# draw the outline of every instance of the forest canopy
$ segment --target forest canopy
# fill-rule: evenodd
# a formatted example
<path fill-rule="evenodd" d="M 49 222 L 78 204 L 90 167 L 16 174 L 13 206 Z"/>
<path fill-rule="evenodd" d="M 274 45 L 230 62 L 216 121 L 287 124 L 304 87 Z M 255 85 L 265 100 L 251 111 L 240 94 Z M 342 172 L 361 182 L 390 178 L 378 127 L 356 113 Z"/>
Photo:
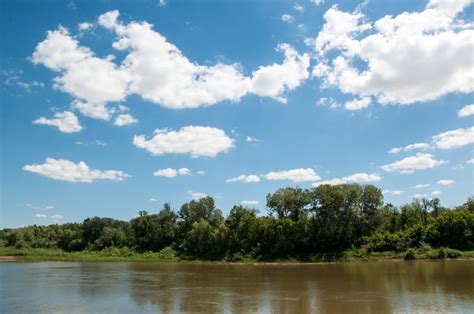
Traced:
<path fill-rule="evenodd" d="M 231 208 L 226 218 L 212 198 L 207 197 L 184 204 L 175 212 L 167 202 L 157 214 L 141 210 L 131 221 L 122 221 L 111 218 L 95 217 L 85 219 L 82 223 L 70 223 L 41 226 L 36 225 L 13 229 L 0 229 L 0 245 L 21 249 L 30 248 L 56 248 L 67 252 L 86 251 L 99 251 L 111 248 L 126 248 L 135 252 L 158 252 L 164 249 L 173 249 L 181 258 L 190 259 L 219 260 L 225 259 L 234 261 L 249 258 L 260 260 L 298 258 L 326 252 L 341 252 L 348 249 L 361 249 L 367 252 L 402 252 L 410 249 L 424 247 L 474 250 L 474 199 L 470 198 L 463 204 L 454 208 L 444 208 L 438 199 L 415 199 L 410 203 L 397 207 L 389 203 L 384 203 L 381 190 L 373 185 L 343 184 L 339 185 L 323 185 L 310 189 L 287 187 L 267 195 L 268 215 L 261 215 L 254 209 L 238 205 Z"/>

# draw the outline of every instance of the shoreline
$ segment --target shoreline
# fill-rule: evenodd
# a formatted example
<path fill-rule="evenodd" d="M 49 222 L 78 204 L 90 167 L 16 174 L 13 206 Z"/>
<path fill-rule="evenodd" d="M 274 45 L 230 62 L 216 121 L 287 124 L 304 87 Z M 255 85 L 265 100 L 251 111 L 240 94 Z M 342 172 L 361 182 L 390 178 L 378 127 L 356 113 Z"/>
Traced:
<path fill-rule="evenodd" d="M 406 258 L 406 252 L 393 252 L 371 253 L 365 256 L 351 256 L 324 254 L 316 255 L 303 259 L 294 258 L 269 260 L 243 259 L 238 261 L 218 260 L 210 260 L 188 259 L 176 257 L 164 257 L 154 254 L 141 253 L 131 256 L 122 256 L 104 255 L 99 252 L 64 252 L 57 250 L 53 250 L 35 249 L 25 250 L 9 248 L 0 248 L 0 263 L 17 262 L 40 262 L 45 261 L 84 262 L 117 262 L 140 263 L 171 263 L 194 264 L 211 264 L 234 265 L 305 265 L 335 263 L 366 262 L 380 262 L 389 261 L 400 262 L 416 260 L 428 260 L 432 261 L 453 260 L 474 260 L 474 251 L 465 251 L 460 255 L 455 257 L 445 256 L 434 256 L 427 253 L 417 253 L 409 258 Z"/>

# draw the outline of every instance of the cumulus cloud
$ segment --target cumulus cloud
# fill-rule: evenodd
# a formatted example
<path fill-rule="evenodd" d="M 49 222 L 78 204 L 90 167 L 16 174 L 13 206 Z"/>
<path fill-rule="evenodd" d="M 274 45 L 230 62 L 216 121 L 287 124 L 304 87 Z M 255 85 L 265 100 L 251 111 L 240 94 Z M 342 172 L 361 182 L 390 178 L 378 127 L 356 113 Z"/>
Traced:
<path fill-rule="evenodd" d="M 157 156 L 168 153 L 181 154 L 191 154 L 191 157 L 202 157 L 200 156 L 215 157 L 220 153 L 225 152 L 234 147 L 234 140 L 228 137 L 224 131 L 213 127 L 195 126 L 186 126 L 177 131 L 165 129 L 157 129 L 151 138 L 147 139 L 144 135 L 135 135 L 133 139 L 133 144 L 138 147 L 148 150 L 151 154 Z"/>
<path fill-rule="evenodd" d="M 375 173 L 370 174 L 366 173 L 355 173 L 355 174 L 348 176 L 347 176 L 340 178 L 334 178 L 330 180 L 325 180 L 313 183 L 312 186 L 315 187 L 325 184 L 332 185 L 338 185 L 352 183 L 361 183 L 376 182 L 381 180 L 382 178 L 381 176 Z"/>
<path fill-rule="evenodd" d="M 184 168 L 175 169 L 171 168 L 160 169 L 154 172 L 153 176 L 162 176 L 166 177 L 171 178 L 178 176 L 187 176 L 192 175 L 192 171 L 191 173 L 190 169 L 186 168 L 182 167 Z"/>
<path fill-rule="evenodd" d="M 252 143 L 260 142 L 260 140 L 258 138 L 250 136 L 247 136 L 245 140 L 247 141 L 245 142 Z"/>
<path fill-rule="evenodd" d="M 439 190 L 435 190 L 431 192 L 430 195 L 430 196 L 434 197 L 440 195 L 441 193 L 441 191 Z"/>
<path fill-rule="evenodd" d="M 60 132 L 67 133 L 73 133 L 81 131 L 84 128 L 80 124 L 78 118 L 74 113 L 67 111 L 63 112 L 56 112 L 53 119 L 49 119 L 44 117 L 41 117 L 33 121 L 33 124 L 37 124 L 54 126 L 58 128 Z"/>
<path fill-rule="evenodd" d="M 188 193 L 191 197 L 193 200 L 197 200 L 207 197 L 207 194 L 200 192 L 194 192 L 190 190 L 189 189 Z"/>
<path fill-rule="evenodd" d="M 395 196 L 401 195 L 404 192 L 400 190 L 392 190 L 386 189 L 388 190 L 383 190 L 382 193 L 385 194 L 389 194 Z"/>
<path fill-rule="evenodd" d="M 472 159 L 471 159 L 467 161 L 465 162 L 469 164 L 474 164 L 474 158 Z"/>
<path fill-rule="evenodd" d="M 458 111 L 458 117 L 466 117 L 472 115 L 474 115 L 474 104 L 470 104 L 465 106 Z"/>
<path fill-rule="evenodd" d="M 431 144 L 425 143 L 416 143 L 408 145 L 404 147 L 396 147 L 389 150 L 388 153 L 393 154 L 415 150 L 440 149 L 445 150 L 452 149 L 464 146 L 469 144 L 474 143 L 474 127 L 467 127 L 469 128 L 462 129 L 462 128 L 445 132 L 432 136 Z"/>
<path fill-rule="evenodd" d="M 89 22 L 82 22 L 84 23 L 79 23 L 78 25 L 78 29 L 81 31 L 85 31 L 89 30 L 93 28 L 94 24 Z"/>
<path fill-rule="evenodd" d="M 48 215 L 38 213 L 38 214 L 35 215 L 35 217 L 40 218 L 46 218 L 47 216 Z"/>
<path fill-rule="evenodd" d="M 415 189 L 417 189 L 430 187 L 430 184 L 419 184 L 412 187 Z"/>
<path fill-rule="evenodd" d="M 78 100 L 74 100 L 71 104 L 71 109 L 77 110 L 83 115 L 90 118 L 94 119 L 98 119 L 108 121 L 110 120 L 115 111 L 114 109 L 110 108 L 104 103 L 97 103 L 83 102 Z"/>
<path fill-rule="evenodd" d="M 127 89 L 130 78 L 128 71 L 118 66 L 112 62 L 113 57 L 103 58 L 96 57 L 93 51 L 86 47 L 79 45 L 78 41 L 71 36 L 66 28 L 61 27 L 58 29 L 47 33 L 46 39 L 37 45 L 31 59 L 34 64 L 42 64 L 48 68 L 59 73 L 55 80 L 55 87 L 70 94 L 76 98 L 91 103 L 100 104 L 113 101 L 119 101 L 124 100 L 127 94 Z"/>
<path fill-rule="evenodd" d="M 119 126 L 123 126 L 133 124 L 138 122 L 139 121 L 132 116 L 133 115 L 127 114 L 121 114 L 117 116 L 114 122 L 115 125 Z"/>
<path fill-rule="evenodd" d="M 304 13 L 305 7 L 302 5 L 298 3 L 295 3 L 293 6 L 294 9 L 301 13 Z"/>
<path fill-rule="evenodd" d="M 398 153 L 402 151 L 405 152 L 415 150 L 425 150 L 431 147 L 430 146 L 430 145 L 426 143 L 414 143 L 416 144 L 411 144 L 404 147 L 396 147 L 389 150 L 388 153 L 393 154 L 394 154 Z"/>
<path fill-rule="evenodd" d="M 219 63 L 210 66 L 197 64 L 191 61 L 174 45 L 158 32 L 153 29 L 153 25 L 146 22 L 132 22 L 125 24 L 118 20 L 120 13 L 116 10 L 105 13 L 99 17 L 99 24 L 115 32 L 117 39 L 113 44 L 114 48 L 128 53 L 121 66 L 130 76 L 128 94 L 136 93 L 145 99 L 173 109 L 190 108 L 213 105 L 226 100 L 236 102 L 242 97 L 249 93 L 271 97 L 283 102 L 286 100 L 282 95 L 285 91 L 294 89 L 300 82 L 308 77 L 309 58 L 308 54 L 299 55 L 294 48 L 286 44 L 279 45 L 279 50 L 283 52 L 285 56 L 283 63 L 260 67 L 249 77 L 244 75 L 239 64 L 227 64 Z"/>
<path fill-rule="evenodd" d="M 474 61 L 472 57 L 474 32 L 472 24 L 463 22 L 458 16 L 470 4 L 470 0 L 450 1 L 431 0 L 425 9 L 419 12 L 404 12 L 394 16 L 387 15 L 373 22 L 358 9 L 354 12 L 345 12 L 340 10 L 337 5 L 332 6 L 324 15 L 324 26 L 313 42 L 314 48 L 318 56 L 318 63 L 313 70 L 313 75 L 322 79 L 324 87 L 338 87 L 343 93 L 365 97 L 373 96 L 382 104 L 399 104 L 406 105 L 422 101 L 429 101 L 452 92 L 469 93 L 474 90 Z M 354 64 L 362 63 L 366 63 L 362 68 Z"/>
<path fill-rule="evenodd" d="M 294 21 L 294 17 L 288 14 L 284 14 L 281 16 L 281 20 L 284 22 L 289 23 L 293 23 Z"/>
<path fill-rule="evenodd" d="M 68 160 L 50 158 L 46 158 L 46 162 L 42 164 L 24 165 L 23 170 L 41 175 L 52 179 L 73 182 L 83 182 L 90 183 L 99 180 L 108 180 L 121 181 L 130 176 L 122 171 L 110 170 L 103 171 L 89 168 L 89 167 L 85 162 L 81 161 L 77 164 Z"/>
<path fill-rule="evenodd" d="M 446 186 L 451 185 L 455 183 L 455 181 L 451 179 L 442 179 L 444 180 L 439 180 L 437 183 L 437 184 Z"/>
<path fill-rule="evenodd" d="M 193 174 L 191 172 L 190 169 L 186 168 L 179 168 L 178 170 L 178 174 L 181 176 L 188 176 Z"/>
<path fill-rule="evenodd" d="M 433 136 L 433 143 L 436 148 L 445 150 L 450 149 L 461 147 L 469 144 L 474 143 L 474 127 L 471 127 L 463 129 L 462 128 L 446 132 Z"/>
<path fill-rule="evenodd" d="M 421 170 L 425 169 L 434 168 L 447 162 L 443 160 L 438 160 L 434 159 L 432 155 L 428 153 L 418 153 L 414 156 L 411 156 L 395 162 L 381 166 L 382 169 L 389 172 L 396 171 L 407 174 L 412 173 L 417 170 Z"/>
<path fill-rule="evenodd" d="M 321 185 L 337 185 L 346 184 L 347 182 L 339 178 L 335 178 L 333 179 L 320 181 L 312 183 L 313 188 L 314 187 L 317 187 Z"/>
<path fill-rule="evenodd" d="M 52 215 L 51 218 L 52 218 L 54 223 L 58 223 L 64 219 L 64 216 L 59 214 L 54 214 L 56 215 Z"/>
<path fill-rule="evenodd" d="M 344 108 L 347 110 L 352 110 L 350 111 L 359 110 L 367 107 L 370 105 L 371 101 L 370 97 L 366 97 L 359 99 L 355 99 L 351 101 L 344 103 Z"/>
<path fill-rule="evenodd" d="M 240 202 L 240 204 L 250 206 L 254 206 L 259 204 L 259 201 L 253 200 L 244 200 Z"/>
<path fill-rule="evenodd" d="M 301 55 L 291 46 L 287 44 L 281 44 L 277 47 L 279 51 L 283 51 L 285 55 L 285 61 L 281 64 L 274 64 L 267 66 L 262 66 L 252 73 L 251 85 L 252 83 L 251 91 L 257 95 L 271 97 L 283 103 L 287 102 L 286 98 L 282 97 L 281 94 L 286 90 L 293 90 L 300 85 L 303 81 L 309 77 L 308 69 L 310 62 L 310 58 L 308 54 Z"/>
<path fill-rule="evenodd" d="M 283 180 L 287 180 L 295 182 L 317 181 L 321 179 L 319 176 L 313 169 L 309 168 L 304 169 L 304 168 L 285 170 L 282 171 L 270 172 L 262 176 L 266 179 L 273 181 Z"/>
<path fill-rule="evenodd" d="M 160 169 L 154 172 L 153 175 L 156 176 L 162 176 L 170 178 L 175 177 L 176 177 L 178 173 L 176 169 L 170 168 L 166 168 L 164 169 Z"/>
<path fill-rule="evenodd" d="M 226 183 L 232 183 L 236 182 L 247 183 L 255 183 L 260 182 L 260 177 L 256 175 L 246 175 L 244 174 L 237 177 L 231 178 L 226 180 Z"/>

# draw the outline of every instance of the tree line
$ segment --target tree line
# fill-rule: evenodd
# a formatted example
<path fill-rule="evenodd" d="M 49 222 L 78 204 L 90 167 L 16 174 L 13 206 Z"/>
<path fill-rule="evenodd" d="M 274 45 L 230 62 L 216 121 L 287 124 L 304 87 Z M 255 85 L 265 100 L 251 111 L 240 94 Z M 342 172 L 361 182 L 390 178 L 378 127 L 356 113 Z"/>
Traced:
<path fill-rule="evenodd" d="M 474 199 L 470 198 L 462 205 L 451 209 L 441 206 L 439 199 L 415 199 L 410 203 L 397 207 L 389 203 L 385 204 L 381 190 L 372 185 L 344 184 L 340 185 L 323 185 L 310 189 L 287 187 L 267 196 L 268 216 L 259 216 L 257 210 L 241 206 L 234 206 L 226 218 L 215 205 L 213 198 L 207 197 L 184 204 L 175 212 L 167 202 L 157 214 L 141 211 L 130 222 L 98 217 L 88 218 L 81 223 L 71 223 L 42 226 L 35 225 L 21 228 L 0 230 L 0 245 L 22 248 L 58 248 L 68 252 L 81 251 L 99 251 L 109 248 L 126 248 L 138 252 L 157 252 L 171 247 L 181 258 L 215 260 L 225 259 L 235 261 L 247 258 L 266 260 L 271 259 L 304 258 L 313 254 L 332 252 L 342 252 L 348 249 L 362 249 L 366 252 L 383 252 L 387 251 L 402 252 L 413 248 L 428 247 L 438 248 L 443 247 L 460 250 L 474 250 Z"/>

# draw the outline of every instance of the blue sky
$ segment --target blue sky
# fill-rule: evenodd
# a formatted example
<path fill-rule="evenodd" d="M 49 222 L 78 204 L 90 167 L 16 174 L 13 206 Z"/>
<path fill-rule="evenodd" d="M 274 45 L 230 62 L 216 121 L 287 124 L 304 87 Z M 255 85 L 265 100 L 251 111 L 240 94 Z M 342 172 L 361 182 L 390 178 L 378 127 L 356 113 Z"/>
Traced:
<path fill-rule="evenodd" d="M 281 187 L 296 186 L 307 188 L 324 183 L 372 183 L 384 190 L 385 201 L 400 205 L 416 197 L 439 197 L 445 207 L 460 204 L 474 194 L 474 135 L 473 6 L 467 1 L 274 1 L 271 6 L 267 1 L 157 1 L 64 1 L 2 1 L 0 5 L 1 63 L 1 196 L 0 227 L 79 221 L 91 216 L 106 216 L 128 220 L 140 210 L 158 211 L 164 202 L 170 202 L 176 210 L 183 203 L 204 195 L 212 196 L 225 215 L 232 206 L 242 202 L 265 213 L 265 195 Z"/>

